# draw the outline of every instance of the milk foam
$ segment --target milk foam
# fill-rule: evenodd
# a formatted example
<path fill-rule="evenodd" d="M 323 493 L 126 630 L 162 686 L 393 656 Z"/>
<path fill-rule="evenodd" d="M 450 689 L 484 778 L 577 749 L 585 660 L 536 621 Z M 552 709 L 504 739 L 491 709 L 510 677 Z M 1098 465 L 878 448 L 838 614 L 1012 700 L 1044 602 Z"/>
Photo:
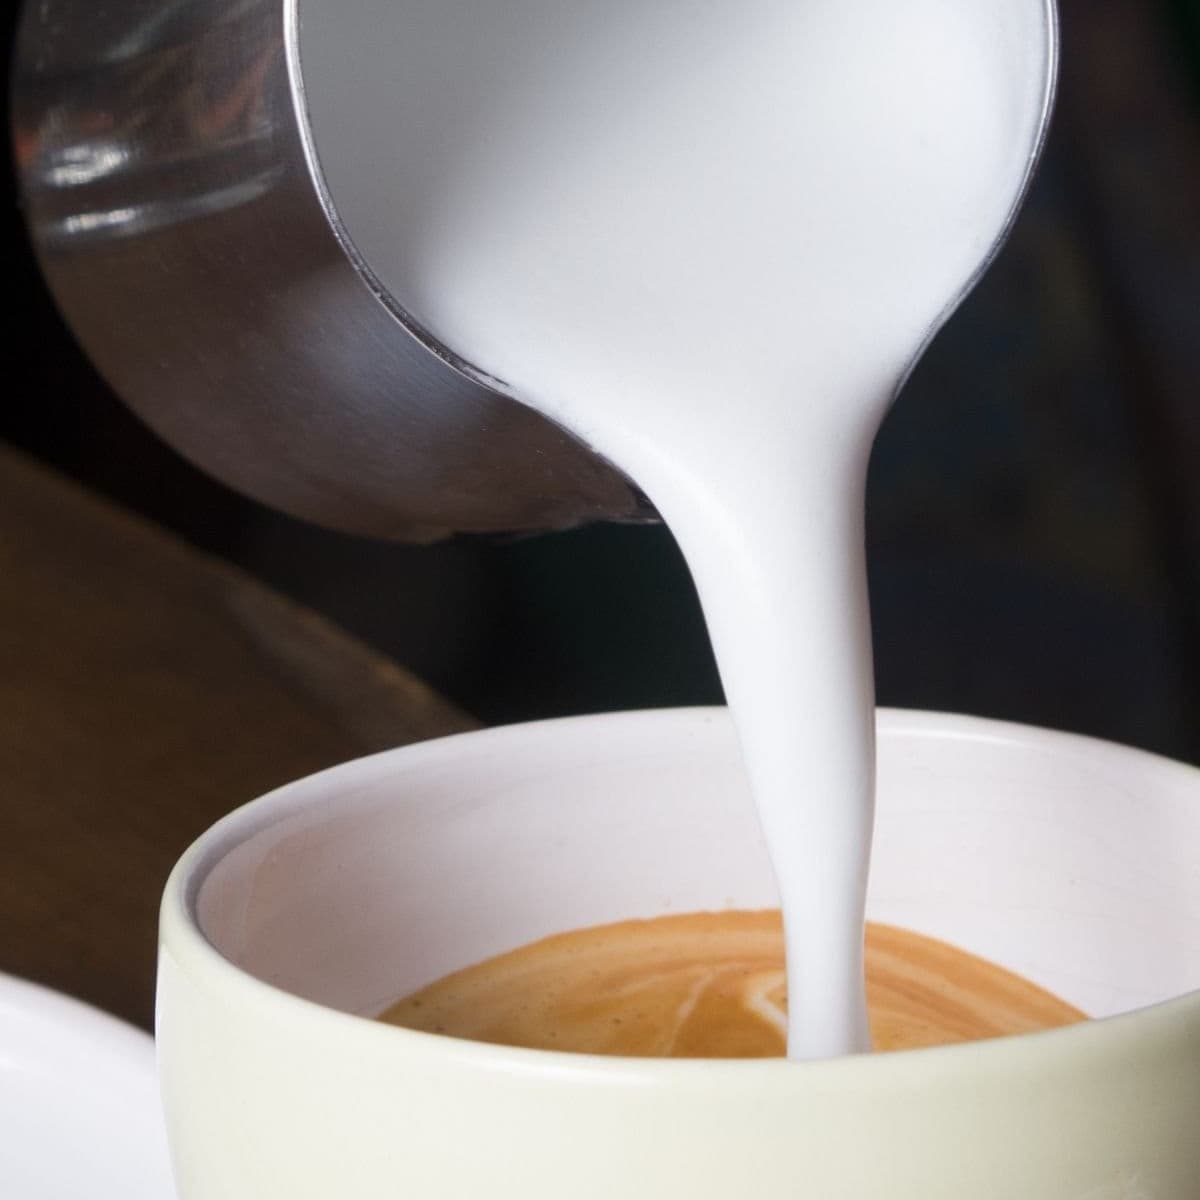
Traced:
<path fill-rule="evenodd" d="M 970 282 L 1019 197 L 1043 109 L 1046 60 L 1028 54 L 1046 20 L 1046 0 L 745 0 L 737 5 L 599 0 L 344 0 L 336 6 L 300 0 L 302 58 L 320 161 L 341 220 L 376 277 L 432 335 L 522 400 L 565 424 L 638 481 L 672 528 L 693 570 L 780 886 L 786 916 L 791 1055 L 820 1057 L 868 1047 L 861 944 L 873 807 L 873 693 L 862 532 L 863 483 L 874 430 L 928 336 Z"/>

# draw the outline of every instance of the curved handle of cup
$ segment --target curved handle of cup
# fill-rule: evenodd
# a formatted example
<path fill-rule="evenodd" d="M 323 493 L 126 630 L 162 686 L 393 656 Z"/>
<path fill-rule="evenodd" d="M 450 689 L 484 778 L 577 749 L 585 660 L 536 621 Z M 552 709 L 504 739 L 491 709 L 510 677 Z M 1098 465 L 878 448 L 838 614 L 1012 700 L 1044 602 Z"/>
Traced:
<path fill-rule="evenodd" d="M 17 46 L 14 137 L 27 217 L 44 274 L 79 341 L 119 394 L 160 434 L 198 464 L 237 488 L 290 513 L 347 530 L 419 541 L 449 532 L 554 528 L 592 519 L 643 519 L 653 515 L 633 485 L 559 427 L 497 390 L 429 341 L 367 277 L 337 225 L 305 145 L 302 88 L 294 49 L 295 6 L 283 0 L 130 0 L 98 6 L 91 0 L 41 0 L 27 4 Z"/>

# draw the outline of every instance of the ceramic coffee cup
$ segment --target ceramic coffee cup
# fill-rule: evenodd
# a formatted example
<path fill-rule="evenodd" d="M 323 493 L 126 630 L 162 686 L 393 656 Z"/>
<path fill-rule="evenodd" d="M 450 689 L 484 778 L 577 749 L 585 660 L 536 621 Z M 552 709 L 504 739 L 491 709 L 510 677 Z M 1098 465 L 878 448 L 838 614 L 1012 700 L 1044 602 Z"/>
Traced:
<path fill-rule="evenodd" d="M 1061 734 L 953 716 L 880 713 L 878 822 L 869 916 L 949 941 L 1013 970 L 1100 1019 L 1061 1030 L 957 1046 L 816 1062 L 617 1059 L 504 1048 L 403 1030 L 366 1019 L 433 978 L 547 934 L 623 918 L 775 903 L 775 886 L 724 710 L 686 710 L 581 718 L 472 733 L 355 761 L 283 788 L 222 820 L 187 852 L 168 883 L 162 915 L 157 1037 L 170 1140 L 181 1200 L 381 1200 L 385 1197 L 698 1200 L 747 1196 L 859 1200 L 1196 1200 L 1200 1181 L 1200 772 L 1137 751 Z"/>

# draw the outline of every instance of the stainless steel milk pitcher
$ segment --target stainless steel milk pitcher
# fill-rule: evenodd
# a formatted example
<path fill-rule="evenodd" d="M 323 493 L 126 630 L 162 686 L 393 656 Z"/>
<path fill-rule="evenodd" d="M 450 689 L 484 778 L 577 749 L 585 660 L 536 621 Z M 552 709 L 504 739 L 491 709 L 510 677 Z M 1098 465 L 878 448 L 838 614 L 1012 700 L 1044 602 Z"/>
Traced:
<path fill-rule="evenodd" d="M 295 0 L 27 0 L 17 48 L 13 134 L 27 217 L 42 267 L 71 328 L 113 387 L 151 426 L 190 458 L 236 488 L 293 514 L 352 531 L 417 540 L 455 532 L 556 528 L 598 518 L 634 519 L 653 515 L 634 485 L 571 436 L 435 343 L 372 275 L 345 233 L 320 174 L 320 151 L 306 115 Z"/>

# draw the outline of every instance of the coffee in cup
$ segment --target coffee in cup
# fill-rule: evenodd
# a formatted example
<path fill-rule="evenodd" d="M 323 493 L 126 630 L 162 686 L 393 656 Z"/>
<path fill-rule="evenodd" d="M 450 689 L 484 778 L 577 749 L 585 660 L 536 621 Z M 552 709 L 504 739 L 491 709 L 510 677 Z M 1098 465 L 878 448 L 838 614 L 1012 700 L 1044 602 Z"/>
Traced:
<path fill-rule="evenodd" d="M 202 837 L 176 868 L 164 899 L 157 1034 L 168 1128 L 181 1200 L 382 1200 L 399 1194 L 453 1198 L 720 1200 L 746 1193 L 842 1200 L 1128 1200 L 1194 1200 L 1200 1167 L 1200 977 L 1200 771 L 1119 746 L 967 717 L 880 712 L 879 802 L 868 917 L 964 950 L 1042 987 L 1092 1018 L 1044 1033 L 800 1063 L 780 1058 L 642 1058 L 532 1050 L 394 1028 L 375 1019 L 398 999 L 503 953 L 570 931 L 677 914 L 775 909 L 779 901 L 730 719 L 719 709 L 595 716 L 472 733 L 357 761 L 294 784 L 231 815 Z"/>
<path fill-rule="evenodd" d="M 786 1052 L 787 990 L 782 922 L 779 910 L 725 910 L 622 921 L 547 937 L 448 975 L 389 1007 L 379 1019 L 408 1028 L 473 1040 L 536 1049 L 642 1057 L 721 1058 L 782 1057 Z M 866 934 L 866 977 L 873 1046 L 880 1051 L 911 1049 L 1054 1029 L 1086 1019 L 1080 1010 L 1009 970 L 942 941 L 892 926 L 871 923 Z"/>

